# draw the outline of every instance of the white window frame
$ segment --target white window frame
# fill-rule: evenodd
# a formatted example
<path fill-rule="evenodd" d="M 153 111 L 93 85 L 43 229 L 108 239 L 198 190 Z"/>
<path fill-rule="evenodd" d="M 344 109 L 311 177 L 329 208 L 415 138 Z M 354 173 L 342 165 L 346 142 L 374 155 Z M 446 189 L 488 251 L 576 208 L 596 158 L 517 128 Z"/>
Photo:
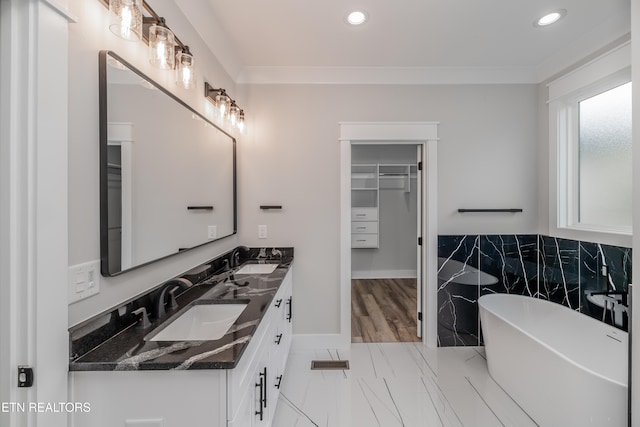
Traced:
<path fill-rule="evenodd" d="M 578 223 L 579 197 L 579 171 L 578 167 L 579 149 L 578 115 L 579 111 L 579 102 L 631 81 L 631 51 L 629 42 L 615 48 L 573 71 L 548 84 L 549 96 L 549 170 L 550 174 L 549 189 L 549 222 L 550 234 L 556 237 L 600 243 L 618 246 L 631 247 L 632 235 L 631 227 Z"/>

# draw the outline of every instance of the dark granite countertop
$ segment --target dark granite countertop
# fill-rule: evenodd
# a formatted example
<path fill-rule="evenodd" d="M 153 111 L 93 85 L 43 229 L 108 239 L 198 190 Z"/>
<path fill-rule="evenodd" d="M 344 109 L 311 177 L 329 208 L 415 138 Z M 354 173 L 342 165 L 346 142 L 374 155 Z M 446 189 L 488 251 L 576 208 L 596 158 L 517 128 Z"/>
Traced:
<path fill-rule="evenodd" d="M 294 260 L 292 256 L 284 256 L 278 260 L 249 260 L 244 263 L 278 263 L 278 267 L 270 274 L 242 275 L 234 274 L 240 267 L 204 278 L 177 296 L 178 307 L 157 319 L 153 319 L 150 327 L 142 329 L 135 316 L 121 315 L 125 310 L 121 307 L 96 318 L 89 322 L 70 329 L 71 349 L 69 371 L 111 371 L 156 370 L 219 369 L 230 369 L 236 366 Z M 146 340 L 165 327 L 192 304 L 213 300 L 220 302 L 248 302 L 246 308 L 224 336 L 218 340 L 204 341 L 154 341 Z M 123 322 L 121 316 L 129 323 L 116 328 L 112 325 Z M 95 326 L 100 317 L 104 326 Z M 87 324 L 92 324 L 90 331 L 86 332 Z"/>

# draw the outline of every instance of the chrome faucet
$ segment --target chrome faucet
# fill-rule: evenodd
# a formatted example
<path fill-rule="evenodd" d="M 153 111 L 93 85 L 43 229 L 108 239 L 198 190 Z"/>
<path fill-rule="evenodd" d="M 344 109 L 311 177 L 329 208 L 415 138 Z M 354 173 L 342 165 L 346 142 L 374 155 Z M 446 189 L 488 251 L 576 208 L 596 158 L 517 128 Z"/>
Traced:
<path fill-rule="evenodd" d="M 598 291 L 590 292 L 590 295 L 603 295 L 604 306 L 603 319 L 604 320 L 607 311 L 610 310 L 612 323 L 617 326 L 623 326 L 624 322 L 623 313 L 629 314 L 628 299 L 628 291 L 608 290 L 603 291 Z"/>

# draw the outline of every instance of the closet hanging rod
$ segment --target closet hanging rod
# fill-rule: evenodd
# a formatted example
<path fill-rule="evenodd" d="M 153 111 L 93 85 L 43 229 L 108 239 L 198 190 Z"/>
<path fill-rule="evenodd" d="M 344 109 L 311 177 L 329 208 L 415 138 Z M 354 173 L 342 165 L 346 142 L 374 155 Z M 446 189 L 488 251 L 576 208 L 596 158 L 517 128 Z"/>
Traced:
<path fill-rule="evenodd" d="M 483 212 L 500 213 L 506 212 L 507 213 L 518 213 L 523 212 L 523 208 L 508 208 L 506 209 L 458 209 L 459 214 L 460 213 L 479 213 Z"/>

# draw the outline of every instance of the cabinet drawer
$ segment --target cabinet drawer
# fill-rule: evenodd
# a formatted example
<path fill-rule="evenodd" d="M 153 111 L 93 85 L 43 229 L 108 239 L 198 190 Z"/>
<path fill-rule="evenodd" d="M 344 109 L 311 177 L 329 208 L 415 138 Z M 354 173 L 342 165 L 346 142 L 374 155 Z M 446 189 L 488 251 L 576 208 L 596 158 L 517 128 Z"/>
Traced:
<path fill-rule="evenodd" d="M 354 221 L 351 226 L 351 230 L 352 234 L 378 234 L 378 221 L 366 221 L 360 222 Z"/>
<path fill-rule="evenodd" d="M 259 327 L 245 351 L 236 367 L 226 371 L 227 375 L 227 412 L 228 420 L 234 419 L 238 411 L 242 405 L 243 396 L 249 390 L 253 393 L 255 381 L 255 373 L 262 361 L 263 356 L 268 352 L 271 339 L 271 329 L 268 316 L 265 316 L 260 323 Z"/>
<path fill-rule="evenodd" d="M 351 244 L 352 248 L 378 248 L 378 234 L 352 234 L 351 239 Z"/>
<path fill-rule="evenodd" d="M 378 221 L 378 209 L 374 207 L 375 208 L 352 208 L 352 221 Z"/>

